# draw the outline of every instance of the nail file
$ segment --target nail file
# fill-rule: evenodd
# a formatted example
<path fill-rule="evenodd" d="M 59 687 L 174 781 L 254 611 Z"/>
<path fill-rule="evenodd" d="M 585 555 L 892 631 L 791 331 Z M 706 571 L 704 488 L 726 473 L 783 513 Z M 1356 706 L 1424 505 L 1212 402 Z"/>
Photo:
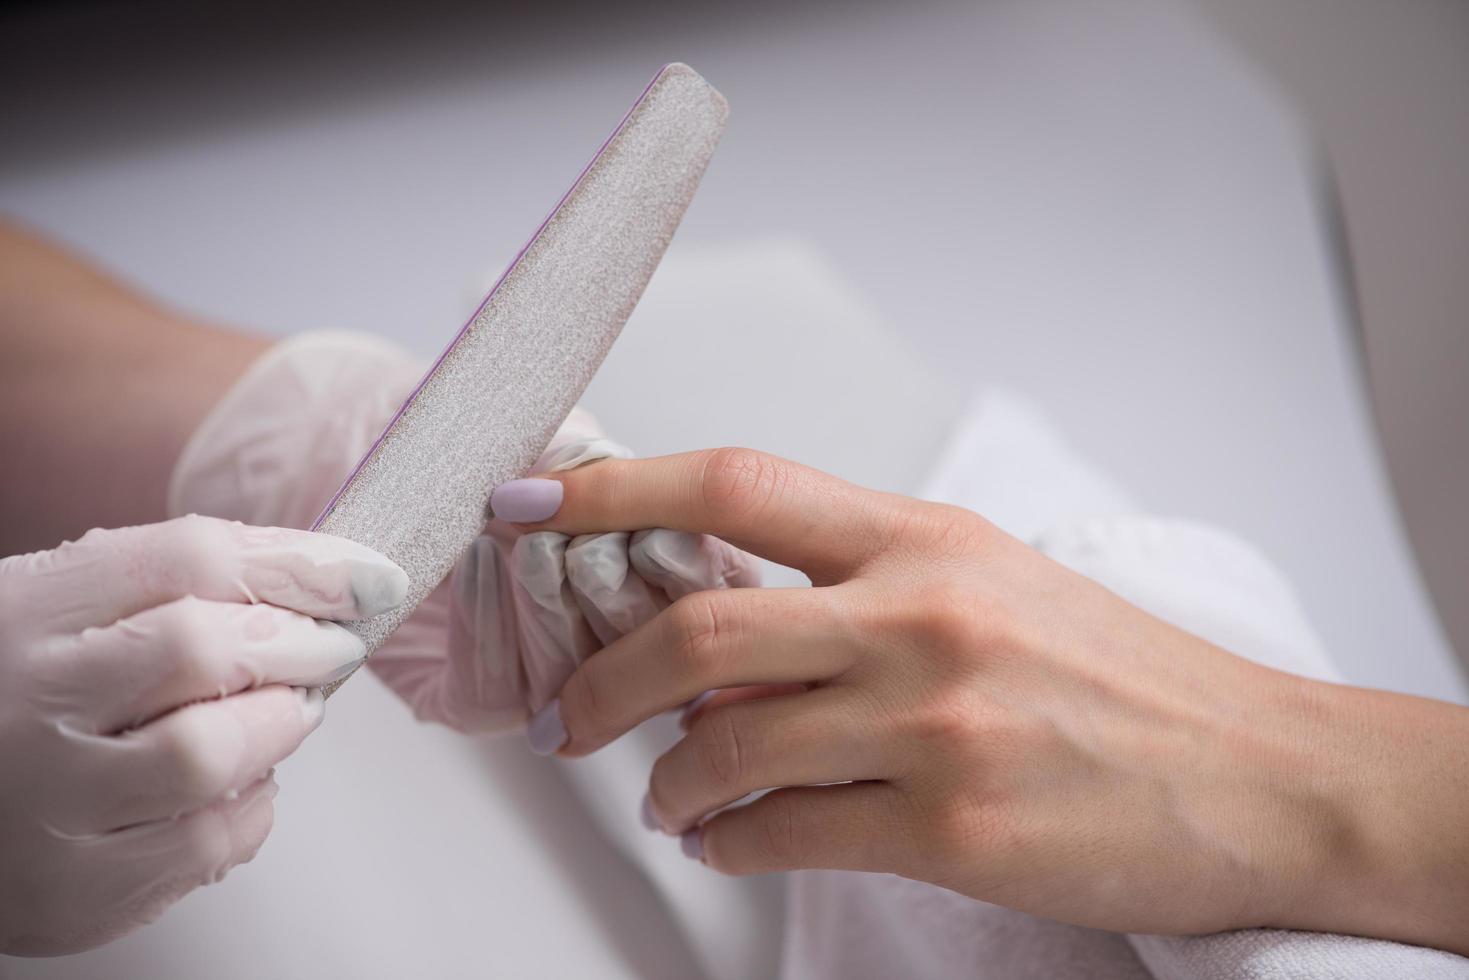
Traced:
<path fill-rule="evenodd" d="M 385 614 L 346 625 L 374 651 L 443 579 L 482 530 L 491 488 L 527 473 L 580 397 L 644 291 L 697 188 L 726 122 L 728 109 L 724 98 L 689 66 L 671 63 L 656 76 L 404 404 L 316 520 L 313 530 L 345 537 L 378 550 L 400 564 L 411 582 L 406 602 Z"/>

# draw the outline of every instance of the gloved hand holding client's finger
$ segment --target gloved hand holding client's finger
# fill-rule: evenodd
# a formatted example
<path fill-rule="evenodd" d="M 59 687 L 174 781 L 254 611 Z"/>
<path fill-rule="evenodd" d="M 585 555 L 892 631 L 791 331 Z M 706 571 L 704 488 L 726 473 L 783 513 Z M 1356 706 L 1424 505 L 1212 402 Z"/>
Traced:
<path fill-rule="evenodd" d="M 523 535 L 503 520 L 492 519 L 453 573 L 368 661 L 374 671 L 419 717 L 468 732 L 513 729 L 552 698 L 579 663 L 606 644 L 649 620 L 672 600 L 694 591 L 759 584 L 754 559 L 711 536 L 659 529 L 570 537 L 550 532 Z M 424 366 L 391 344 L 362 335 L 324 332 L 284 340 L 257 361 L 203 422 L 178 460 L 169 491 L 170 513 L 196 512 L 285 527 L 307 527 L 417 382 Z M 606 436 L 591 415 L 579 409 L 569 417 L 531 472 L 556 472 L 632 453 Z"/>

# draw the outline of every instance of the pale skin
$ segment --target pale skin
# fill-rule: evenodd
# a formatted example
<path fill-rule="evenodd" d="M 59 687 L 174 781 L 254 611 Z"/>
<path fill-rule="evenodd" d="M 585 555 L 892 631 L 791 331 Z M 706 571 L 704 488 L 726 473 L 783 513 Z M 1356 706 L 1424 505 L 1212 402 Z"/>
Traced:
<path fill-rule="evenodd" d="M 1039 915 L 1119 931 L 1187 934 L 1266 925 L 1381 937 L 1469 953 L 1469 710 L 1447 703 L 1308 680 L 1255 665 L 1157 619 L 1043 556 L 969 511 L 861 489 L 792 462 L 740 448 L 639 461 L 606 461 L 556 476 L 565 493 L 554 519 L 526 527 L 580 533 L 657 525 L 709 533 L 810 575 L 813 589 L 712 591 L 688 597 L 586 662 L 562 689 L 563 755 L 588 755 L 644 720 L 709 690 L 773 684 L 759 696 L 710 701 L 650 774 L 651 807 L 664 830 L 699 835 L 704 863 L 733 875 L 819 867 L 894 873 Z M 756 802 L 708 815 L 754 791 L 774 788 Z"/>
<path fill-rule="evenodd" d="M 638 461 L 605 461 L 560 475 L 565 499 L 554 519 L 534 527 L 575 533 L 660 527 L 706 532 L 809 573 L 815 588 L 698 593 L 590 659 L 568 682 L 559 701 L 572 757 L 592 753 L 643 720 L 714 688 L 749 688 L 709 701 L 650 776 L 653 811 L 668 832 L 697 834 L 710 867 L 739 874 L 799 867 L 890 871 L 1037 914 L 1114 930 L 1194 932 L 1263 925 L 1342 932 L 1469 951 L 1469 709 L 1430 700 L 1310 681 L 1257 666 L 1151 617 L 965 511 L 863 490 L 797 464 L 741 449 Z M 51 547 L 90 528 L 161 521 L 167 476 L 179 449 L 212 404 L 269 343 L 166 310 L 34 235 L 0 223 L 0 458 L 25 478 L 0 481 L 0 555 Z M 757 802 L 708 816 L 753 790 L 775 787 Z"/>
<path fill-rule="evenodd" d="M 160 305 L 40 236 L 0 219 L 0 454 L 8 473 L 25 476 L 0 480 L 0 556 L 50 548 L 93 527 L 116 527 L 164 520 L 166 484 L 174 461 L 191 433 L 221 394 L 271 342 L 265 338 L 214 327 Z"/>

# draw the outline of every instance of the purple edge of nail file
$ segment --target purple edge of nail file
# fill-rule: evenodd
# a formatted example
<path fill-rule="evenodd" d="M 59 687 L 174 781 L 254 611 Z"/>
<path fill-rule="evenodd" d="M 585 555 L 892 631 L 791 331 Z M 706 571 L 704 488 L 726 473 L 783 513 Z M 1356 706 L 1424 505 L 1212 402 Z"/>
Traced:
<path fill-rule="evenodd" d="M 386 554 L 406 571 L 410 583 L 406 601 L 384 614 L 344 625 L 374 651 L 438 585 L 482 530 L 491 489 L 528 471 L 581 396 L 641 296 L 691 200 L 724 127 L 729 108 L 720 94 L 688 66 L 675 63 L 661 69 L 373 444 L 312 526 L 313 530 L 351 539 Z M 328 696 L 345 677 L 324 688 Z"/>

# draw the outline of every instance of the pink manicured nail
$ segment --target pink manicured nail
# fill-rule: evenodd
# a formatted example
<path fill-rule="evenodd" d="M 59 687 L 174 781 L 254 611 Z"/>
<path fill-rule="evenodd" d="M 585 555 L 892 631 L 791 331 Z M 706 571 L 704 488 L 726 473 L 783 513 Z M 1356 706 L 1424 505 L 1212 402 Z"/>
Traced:
<path fill-rule="evenodd" d="M 568 741 L 568 734 L 561 716 L 559 698 L 546 705 L 532 716 L 527 726 L 527 740 L 529 747 L 533 753 L 544 756 L 553 754 Z"/>
<path fill-rule="evenodd" d="M 680 838 L 680 844 L 682 852 L 685 856 L 693 860 L 702 860 L 703 854 L 702 828 L 697 827 L 682 834 Z"/>
<path fill-rule="evenodd" d="M 493 517 L 511 523 L 531 523 L 547 520 L 555 514 L 562 503 L 564 489 L 560 481 L 536 478 L 528 478 L 509 481 L 495 488 L 490 497 L 490 512 Z"/>
<path fill-rule="evenodd" d="M 640 816 L 643 826 L 650 831 L 657 831 L 662 829 L 654 812 L 651 801 L 650 795 L 645 794 L 642 800 L 640 811 Z"/>

